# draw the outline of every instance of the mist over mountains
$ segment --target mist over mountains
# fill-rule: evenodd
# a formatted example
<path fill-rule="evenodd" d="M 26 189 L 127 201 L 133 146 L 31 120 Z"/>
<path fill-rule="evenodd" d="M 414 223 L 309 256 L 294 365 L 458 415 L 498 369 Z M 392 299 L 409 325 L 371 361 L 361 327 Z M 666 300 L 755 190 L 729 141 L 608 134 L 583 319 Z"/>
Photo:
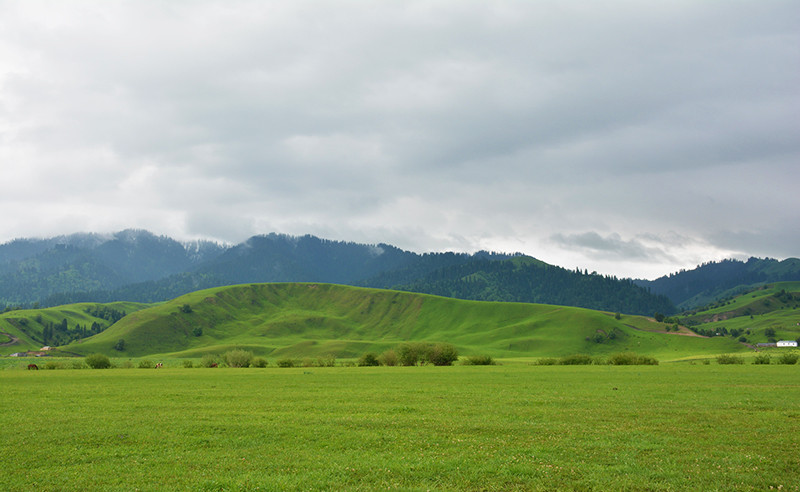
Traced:
<path fill-rule="evenodd" d="M 205 241 L 186 243 L 140 230 L 125 230 L 107 235 L 81 233 L 44 239 L 19 239 L 0 245 L 0 306 L 50 306 L 75 302 L 107 302 L 121 300 L 144 302 L 164 301 L 198 289 L 246 283 L 279 282 L 319 282 L 396 289 L 464 299 L 555 304 L 635 314 L 672 313 L 742 285 L 768 281 L 800 279 L 800 260 L 761 260 L 753 258 L 746 263 L 732 260 L 704 265 L 695 270 L 675 274 L 652 281 L 624 279 L 554 266 L 524 255 L 488 252 L 468 253 L 414 253 L 386 244 L 365 244 L 321 239 L 314 236 L 289 236 L 275 233 L 253 237 L 238 245 L 226 245 Z"/>

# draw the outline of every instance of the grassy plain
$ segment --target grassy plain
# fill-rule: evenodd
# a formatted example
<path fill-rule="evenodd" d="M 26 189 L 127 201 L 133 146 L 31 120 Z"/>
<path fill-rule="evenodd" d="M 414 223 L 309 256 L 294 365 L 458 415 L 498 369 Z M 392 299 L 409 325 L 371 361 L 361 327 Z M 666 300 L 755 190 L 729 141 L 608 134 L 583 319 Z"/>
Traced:
<path fill-rule="evenodd" d="M 133 369 L 36 371 L 0 370 L 0 455 L 3 461 L 0 490 L 367 490 L 394 488 L 413 490 L 785 490 L 798 490 L 800 454 L 797 445 L 800 428 L 800 366 L 732 366 L 673 364 L 654 366 L 532 366 L 522 364 L 501 366 L 257 369 Z"/>

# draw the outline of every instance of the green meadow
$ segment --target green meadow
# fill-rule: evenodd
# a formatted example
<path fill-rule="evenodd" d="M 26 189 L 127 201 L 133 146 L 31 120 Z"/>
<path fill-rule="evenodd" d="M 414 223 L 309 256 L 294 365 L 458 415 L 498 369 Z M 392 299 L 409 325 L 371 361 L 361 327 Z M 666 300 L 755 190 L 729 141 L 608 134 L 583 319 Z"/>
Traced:
<path fill-rule="evenodd" d="M 797 444 L 800 430 L 800 366 L 662 364 L 658 366 L 535 366 L 519 364 L 495 366 L 257 369 L 144 369 L 0 371 L 0 445 L 2 490 L 517 490 L 798 490 L 800 454 Z"/>

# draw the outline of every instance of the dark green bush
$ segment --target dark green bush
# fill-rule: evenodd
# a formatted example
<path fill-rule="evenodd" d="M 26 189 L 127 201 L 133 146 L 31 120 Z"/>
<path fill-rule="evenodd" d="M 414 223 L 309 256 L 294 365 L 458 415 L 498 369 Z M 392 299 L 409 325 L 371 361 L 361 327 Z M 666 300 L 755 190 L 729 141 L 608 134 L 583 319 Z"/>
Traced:
<path fill-rule="evenodd" d="M 796 353 L 783 353 L 777 361 L 781 364 L 785 364 L 792 365 L 797 363 L 800 356 Z"/>
<path fill-rule="evenodd" d="M 144 369 L 151 369 L 155 367 L 155 365 L 152 360 L 144 359 L 139 362 L 138 367 Z"/>
<path fill-rule="evenodd" d="M 744 364 L 744 360 L 742 357 L 733 355 L 724 354 L 717 356 L 717 363 L 722 365 L 737 364 Z"/>
<path fill-rule="evenodd" d="M 770 355 L 768 354 L 757 354 L 753 360 L 753 364 L 770 364 L 771 360 Z"/>
<path fill-rule="evenodd" d="M 590 365 L 594 362 L 591 356 L 583 354 L 575 354 L 571 355 L 565 356 L 559 359 L 559 365 Z"/>
<path fill-rule="evenodd" d="M 608 358 L 608 363 L 612 365 L 658 365 L 658 360 L 654 358 L 629 352 L 613 354 Z"/>
<path fill-rule="evenodd" d="M 399 358 L 395 350 L 391 349 L 384 352 L 379 356 L 379 360 L 382 365 L 387 366 L 396 366 L 399 362 Z"/>
<path fill-rule="evenodd" d="M 252 367 L 259 368 L 264 368 L 268 366 L 268 362 L 266 358 L 260 357 L 255 357 L 251 360 L 250 364 Z"/>
<path fill-rule="evenodd" d="M 487 355 L 472 355 L 474 356 L 469 356 L 461 363 L 464 365 L 496 365 L 496 363 L 492 357 Z"/>
<path fill-rule="evenodd" d="M 85 358 L 85 362 L 90 368 L 95 369 L 105 369 L 111 367 L 111 363 L 110 359 L 106 356 L 100 353 L 96 353 L 88 356 Z"/>
<path fill-rule="evenodd" d="M 335 367 L 336 363 L 336 359 L 335 355 L 326 355 L 317 357 L 316 362 L 317 367 Z"/>
<path fill-rule="evenodd" d="M 426 360 L 436 366 L 449 366 L 458 360 L 458 351 L 454 345 L 447 343 L 436 343 L 429 346 L 426 355 Z"/>
<path fill-rule="evenodd" d="M 404 366 L 412 366 L 426 363 L 427 348 L 426 344 L 418 342 L 409 342 L 399 345 L 396 349 L 399 363 Z"/>
<path fill-rule="evenodd" d="M 380 364 L 378 357 L 375 353 L 369 352 L 364 354 L 358 359 L 357 364 L 359 366 L 379 366 Z"/>
<path fill-rule="evenodd" d="M 283 368 L 288 368 L 295 367 L 296 364 L 294 360 L 290 358 L 283 358 L 277 360 L 276 363 L 277 366 Z"/>
<path fill-rule="evenodd" d="M 206 354 L 201 357 L 200 365 L 205 368 L 216 367 L 218 363 L 215 355 L 211 354 Z"/>
<path fill-rule="evenodd" d="M 183 367 L 186 368 L 193 368 L 193 364 L 192 360 L 188 360 L 188 359 L 183 361 Z"/>
<path fill-rule="evenodd" d="M 541 358 L 536 361 L 536 365 L 557 365 L 559 364 L 559 360 L 555 358 Z"/>
<path fill-rule="evenodd" d="M 242 349 L 235 349 L 227 352 L 223 355 L 223 359 L 229 367 L 236 368 L 248 368 L 253 357 L 253 353 Z"/>

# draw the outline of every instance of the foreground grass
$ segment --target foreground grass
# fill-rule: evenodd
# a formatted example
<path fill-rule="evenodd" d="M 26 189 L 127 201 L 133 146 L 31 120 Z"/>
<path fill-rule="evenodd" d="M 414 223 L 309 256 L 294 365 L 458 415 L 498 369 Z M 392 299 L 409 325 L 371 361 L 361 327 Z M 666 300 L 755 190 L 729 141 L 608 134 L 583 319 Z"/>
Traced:
<path fill-rule="evenodd" d="M 3 458 L 0 490 L 242 490 L 331 489 L 586 490 L 769 490 L 798 490 L 800 452 L 796 447 L 800 425 L 800 366 L 696 366 L 614 367 L 610 366 L 542 367 L 520 365 L 487 367 L 338 368 L 288 369 L 203 369 L 43 371 L 3 371 L 0 375 L 0 454 Z"/>

